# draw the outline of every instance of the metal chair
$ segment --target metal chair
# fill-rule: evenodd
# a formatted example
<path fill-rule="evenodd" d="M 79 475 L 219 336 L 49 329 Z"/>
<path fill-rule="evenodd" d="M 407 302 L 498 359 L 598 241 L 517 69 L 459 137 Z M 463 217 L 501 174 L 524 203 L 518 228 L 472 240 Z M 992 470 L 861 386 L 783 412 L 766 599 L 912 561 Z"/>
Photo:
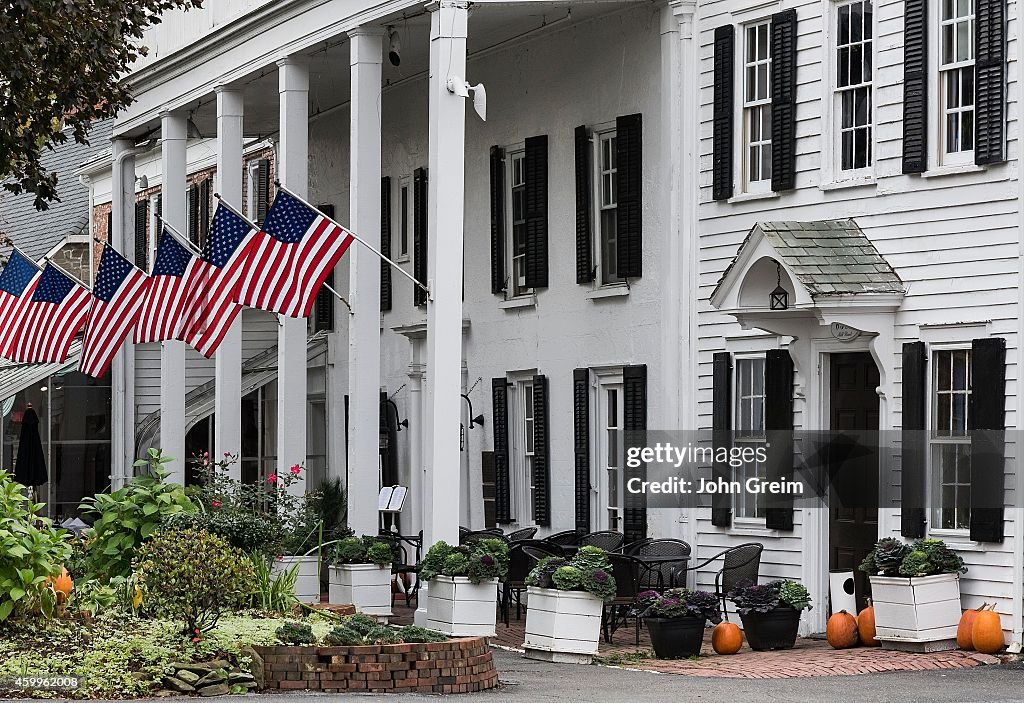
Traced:
<path fill-rule="evenodd" d="M 613 633 L 632 616 L 635 620 L 635 644 L 640 645 L 640 618 L 635 609 L 636 597 L 641 590 L 640 583 L 640 576 L 644 568 L 641 562 L 634 556 L 614 553 L 608 553 L 612 574 L 616 582 L 616 594 L 613 600 L 605 603 L 602 616 L 602 625 L 605 641 L 610 643 Z"/>
<path fill-rule="evenodd" d="M 408 536 L 382 531 L 379 537 L 391 543 L 393 552 L 392 575 L 399 583 L 405 598 L 406 607 L 410 607 L 410 601 L 414 599 L 418 601 L 418 592 L 420 584 L 418 573 L 420 568 L 423 539 L 422 530 L 416 536 Z M 398 593 L 392 589 L 392 607 Z M 410 549 L 414 555 L 414 560 L 409 559 Z"/>
<path fill-rule="evenodd" d="M 575 547 L 579 545 L 580 533 L 575 530 L 569 530 L 557 533 L 544 537 L 542 541 L 561 546 L 566 546 Z"/>
<path fill-rule="evenodd" d="M 727 595 L 738 586 L 756 584 L 758 580 L 760 560 L 764 545 L 760 543 L 745 543 L 722 551 L 687 570 L 696 571 L 721 557 L 723 561 L 722 568 L 716 573 L 715 582 L 716 594 L 721 602 L 723 613 L 727 621 L 726 599 Z"/>
<path fill-rule="evenodd" d="M 624 545 L 620 551 L 624 554 L 635 555 L 640 548 L 645 544 L 653 540 L 653 538 L 642 538 L 642 539 L 631 542 Z"/>
<path fill-rule="evenodd" d="M 499 539 L 507 541 L 507 539 L 501 531 L 496 529 L 484 529 L 486 530 L 471 531 L 460 535 L 460 545 L 464 545 L 472 541 L 483 539 Z"/>
<path fill-rule="evenodd" d="M 595 546 L 603 549 L 608 552 L 615 552 L 620 550 L 624 541 L 624 535 L 616 531 L 599 531 L 586 534 L 580 537 L 578 543 L 579 547 L 588 546 Z"/>
<path fill-rule="evenodd" d="M 528 575 L 541 559 L 549 556 L 562 557 L 562 551 L 560 547 L 538 540 L 520 540 L 512 543 L 509 553 L 509 569 L 505 581 L 500 585 L 501 591 L 501 598 L 500 602 L 502 617 L 505 624 L 509 627 L 509 608 L 511 599 L 515 600 L 517 611 L 517 620 L 521 618 L 522 602 L 522 594 L 527 588 L 525 581 Z"/>
<path fill-rule="evenodd" d="M 679 573 L 684 573 L 691 553 L 691 546 L 684 541 L 675 539 L 647 539 L 633 545 L 629 554 L 639 559 L 647 567 L 641 574 L 641 590 L 655 590 L 659 591 L 676 586 L 676 578 Z"/>
<path fill-rule="evenodd" d="M 534 526 L 520 529 L 512 532 L 505 536 L 509 542 L 515 542 L 532 539 L 538 530 L 538 527 Z"/>

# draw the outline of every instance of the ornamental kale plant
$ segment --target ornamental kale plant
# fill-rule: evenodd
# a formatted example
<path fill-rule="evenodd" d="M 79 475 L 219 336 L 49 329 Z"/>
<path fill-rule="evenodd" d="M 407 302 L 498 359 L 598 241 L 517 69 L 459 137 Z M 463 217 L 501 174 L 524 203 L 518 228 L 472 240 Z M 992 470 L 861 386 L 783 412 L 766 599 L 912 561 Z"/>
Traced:
<path fill-rule="evenodd" d="M 616 592 L 616 583 L 605 551 L 596 547 L 583 547 L 569 560 L 558 557 L 550 557 L 540 560 L 526 578 L 527 585 L 542 588 L 554 588 L 560 590 L 588 592 L 605 601 L 613 600 Z"/>
<path fill-rule="evenodd" d="M 386 541 L 373 536 L 365 536 L 361 537 L 350 536 L 342 539 L 335 545 L 332 561 L 334 565 L 353 564 L 375 564 L 381 567 L 388 566 L 392 563 L 394 557 L 391 545 Z"/>
<path fill-rule="evenodd" d="M 554 573 L 558 568 L 568 564 L 568 560 L 562 557 L 550 556 L 541 559 L 534 568 L 530 571 L 525 580 L 526 585 L 541 588 L 553 588 L 552 577 Z"/>
<path fill-rule="evenodd" d="M 737 611 L 742 615 L 753 613 L 769 613 L 781 607 L 786 607 L 798 610 L 811 609 L 811 597 L 806 588 L 798 582 L 787 580 L 777 580 L 764 585 L 755 584 L 747 586 L 738 586 L 727 596 L 737 605 Z"/>
<path fill-rule="evenodd" d="M 698 618 L 702 620 L 709 620 L 716 624 L 722 621 L 719 601 L 716 595 L 708 592 L 700 591 L 692 591 L 681 587 L 666 590 L 662 595 L 652 590 L 642 593 L 637 597 L 640 601 L 641 614 L 647 617 L 653 617 L 673 619 L 689 618 Z"/>
<path fill-rule="evenodd" d="M 905 556 L 909 553 L 910 549 L 907 545 L 898 539 L 890 537 L 879 540 L 873 549 L 858 568 L 871 575 L 880 575 L 893 576 L 898 575 L 900 566 Z"/>
<path fill-rule="evenodd" d="M 859 569 L 871 575 L 917 577 L 950 573 L 963 573 L 968 571 L 962 559 L 941 540 L 935 539 L 920 539 L 908 545 L 895 538 L 886 538 L 878 541 L 872 551 L 860 564 Z"/>
<path fill-rule="evenodd" d="M 423 560 L 420 571 L 421 578 L 428 581 L 440 576 L 459 577 L 468 577 L 472 583 L 479 583 L 494 578 L 503 579 L 507 573 L 509 563 L 508 548 L 503 540 L 476 540 L 462 546 L 452 546 L 441 540 L 431 546 Z"/>
<path fill-rule="evenodd" d="M 812 609 L 810 593 L 804 585 L 798 582 L 789 580 L 778 582 L 779 586 L 779 593 L 781 602 L 796 610 L 808 610 Z"/>

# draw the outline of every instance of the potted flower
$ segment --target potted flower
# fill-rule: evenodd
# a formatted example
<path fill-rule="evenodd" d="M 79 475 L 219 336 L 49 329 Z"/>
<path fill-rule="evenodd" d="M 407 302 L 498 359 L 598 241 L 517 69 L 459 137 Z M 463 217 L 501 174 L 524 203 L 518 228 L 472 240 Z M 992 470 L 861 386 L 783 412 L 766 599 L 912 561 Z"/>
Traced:
<path fill-rule="evenodd" d="M 761 585 L 738 586 L 729 595 L 740 615 L 747 641 L 752 650 L 791 649 L 795 644 L 802 611 L 811 609 L 811 597 L 806 588 L 798 582 L 787 580 L 780 580 Z"/>
<path fill-rule="evenodd" d="M 338 604 L 353 604 L 359 612 L 377 616 L 391 616 L 391 568 L 394 557 L 391 544 L 374 536 L 351 536 L 339 540 L 334 547 L 330 570 L 329 592 L 330 602 Z"/>
<path fill-rule="evenodd" d="M 422 562 L 419 577 L 430 583 L 427 593 L 427 627 L 452 636 L 495 636 L 497 582 L 507 574 L 509 562 L 508 545 L 501 539 L 474 540 L 465 546 L 453 546 L 443 541 L 437 542 L 429 549 Z"/>
<path fill-rule="evenodd" d="M 294 465 L 284 474 L 270 474 L 266 479 L 267 499 L 271 511 L 275 512 L 280 524 L 280 536 L 276 550 L 277 554 L 271 566 L 271 572 L 274 576 L 296 569 L 295 596 L 301 603 L 320 602 L 320 568 L 321 564 L 320 547 L 322 526 L 315 513 L 308 494 L 299 496 L 292 493 L 291 486 L 300 480 L 304 468 L 300 465 Z"/>
<path fill-rule="evenodd" d="M 959 575 L 967 570 L 962 559 L 940 539 L 920 539 L 909 545 L 895 538 L 880 539 L 859 568 L 869 575 L 876 622 L 876 636 L 885 647 L 923 651 L 935 651 L 955 648 L 957 629 L 961 615 Z"/>
<path fill-rule="evenodd" d="M 650 632 L 651 642 L 656 655 L 659 659 L 672 659 L 685 658 L 699 655 L 703 641 L 705 627 L 708 620 L 716 624 L 722 621 L 719 599 L 715 594 L 702 591 L 692 591 L 686 588 L 671 588 L 660 594 L 654 591 L 647 591 L 638 595 L 638 607 Z"/>
<path fill-rule="evenodd" d="M 542 559 L 526 578 L 528 603 L 524 647 L 526 657 L 564 663 L 589 663 L 597 652 L 604 603 L 615 598 L 616 585 L 606 552 L 598 547 L 586 546 L 579 549 L 571 559 L 552 557 Z"/>

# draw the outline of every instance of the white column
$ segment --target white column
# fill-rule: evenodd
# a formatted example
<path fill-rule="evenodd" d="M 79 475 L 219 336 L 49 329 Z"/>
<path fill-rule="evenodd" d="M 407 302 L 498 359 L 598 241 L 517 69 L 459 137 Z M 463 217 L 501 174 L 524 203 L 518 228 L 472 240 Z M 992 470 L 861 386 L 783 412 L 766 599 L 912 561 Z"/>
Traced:
<path fill-rule="evenodd" d="M 135 419 L 134 414 L 134 348 L 130 334 L 115 356 L 111 366 L 112 404 L 112 420 L 111 483 L 113 491 L 121 488 L 133 472 Z M 135 184 L 136 178 L 134 140 L 123 138 L 114 138 L 112 148 L 112 231 L 109 236 L 109 243 L 119 252 L 132 259 L 135 223 Z"/>
<path fill-rule="evenodd" d="M 165 455 L 173 458 L 174 462 L 164 465 L 170 472 L 169 481 L 183 483 L 185 478 L 185 415 L 185 344 L 179 341 L 161 342 L 161 388 L 160 443 Z M 161 115 L 162 125 L 162 216 L 167 223 L 182 233 L 187 233 L 186 176 L 186 115 L 181 112 L 164 111 Z"/>
<path fill-rule="evenodd" d="M 241 454 L 242 318 L 240 314 L 229 329 L 216 353 L 214 446 L 217 457 L 226 453 Z M 227 203 L 240 210 L 242 203 L 243 141 L 243 95 L 241 89 L 220 86 L 216 89 L 217 101 L 217 142 L 218 150 L 217 175 L 217 191 Z M 241 479 L 241 463 L 235 463 L 230 470 L 232 478 Z"/>
<path fill-rule="evenodd" d="M 349 442 L 347 494 L 349 527 L 359 534 L 377 534 L 379 521 L 377 507 L 379 450 L 380 330 L 380 258 L 356 242 L 346 255 L 350 266 L 349 300 L 354 314 L 349 317 Z M 350 156 L 350 227 L 369 244 L 380 250 L 381 242 L 381 89 L 383 28 L 361 27 L 349 32 L 351 61 Z"/>
<path fill-rule="evenodd" d="M 279 316 L 278 367 L 277 471 L 285 471 L 292 465 L 304 463 L 306 454 L 307 404 L 307 323 L 305 319 Z M 308 189 L 308 62 L 302 57 L 289 57 L 278 61 L 279 73 L 280 140 L 277 157 L 277 176 L 281 183 L 300 196 L 306 197 Z M 292 486 L 295 493 L 305 493 L 305 479 Z"/>
<path fill-rule="evenodd" d="M 428 306 L 427 357 L 427 404 L 424 453 L 431 501 L 430 520 L 425 526 L 424 543 L 428 546 L 439 540 L 458 544 L 460 480 L 460 396 L 462 357 L 462 309 L 464 198 L 465 101 L 447 90 L 448 77 L 465 77 L 468 4 L 465 0 L 441 0 L 428 5 L 431 15 L 429 86 L 428 176 L 428 284 L 432 293 Z"/>

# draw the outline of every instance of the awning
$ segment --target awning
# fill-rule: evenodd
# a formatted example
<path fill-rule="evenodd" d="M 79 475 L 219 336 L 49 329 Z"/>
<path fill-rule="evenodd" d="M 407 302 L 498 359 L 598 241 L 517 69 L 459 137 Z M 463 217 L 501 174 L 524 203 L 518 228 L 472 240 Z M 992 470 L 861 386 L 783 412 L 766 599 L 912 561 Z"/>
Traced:
<path fill-rule="evenodd" d="M 68 369 L 77 367 L 81 351 L 81 340 L 76 339 L 71 345 L 69 355 L 66 361 L 62 363 L 17 363 L 4 359 L 0 359 L 0 401 L 7 400 L 23 390 L 42 381 L 52 375 Z"/>

